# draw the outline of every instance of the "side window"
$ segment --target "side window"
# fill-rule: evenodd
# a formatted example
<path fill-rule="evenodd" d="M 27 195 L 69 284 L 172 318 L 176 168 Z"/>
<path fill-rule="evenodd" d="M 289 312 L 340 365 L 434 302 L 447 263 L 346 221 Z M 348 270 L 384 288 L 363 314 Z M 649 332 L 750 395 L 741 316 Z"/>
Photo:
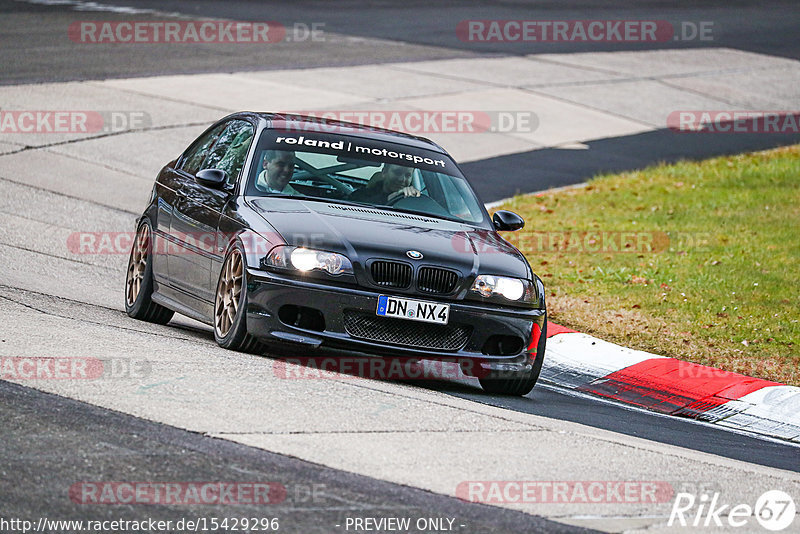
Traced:
<path fill-rule="evenodd" d="M 208 151 L 218 139 L 226 124 L 221 124 L 204 134 L 194 142 L 186 152 L 180 168 L 188 174 L 194 175 L 201 169 L 201 165 L 206 156 Z"/>
<path fill-rule="evenodd" d="M 243 121 L 233 121 L 221 136 L 218 146 L 223 144 L 223 140 L 231 139 L 224 154 L 214 167 L 225 171 L 228 176 L 228 186 L 235 183 L 243 166 L 248 151 L 254 136 L 254 128 L 250 123 Z M 212 154 L 216 156 L 217 152 L 216 146 Z"/>
<path fill-rule="evenodd" d="M 216 143 L 207 154 L 199 170 L 214 168 L 218 168 L 226 154 L 231 147 L 239 132 L 246 127 L 251 126 L 246 121 L 234 120 L 227 123 L 226 127 L 220 135 Z"/>

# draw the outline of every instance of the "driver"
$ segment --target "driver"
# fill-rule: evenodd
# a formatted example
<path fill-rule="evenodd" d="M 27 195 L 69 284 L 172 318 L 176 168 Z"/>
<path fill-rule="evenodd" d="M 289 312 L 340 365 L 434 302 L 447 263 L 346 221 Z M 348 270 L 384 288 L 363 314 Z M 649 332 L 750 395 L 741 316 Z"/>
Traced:
<path fill-rule="evenodd" d="M 359 202 L 365 202 L 380 205 L 388 204 L 400 198 L 420 196 L 420 191 L 411 185 L 413 172 L 412 168 L 389 163 L 385 163 L 381 171 L 374 174 L 366 186 L 353 192 L 348 199 Z"/>
<path fill-rule="evenodd" d="M 289 183 L 293 176 L 295 160 L 295 153 L 292 151 L 268 150 L 264 154 L 262 165 L 263 169 L 259 174 L 255 185 L 260 189 L 269 193 L 279 193 L 289 195 L 300 195 Z"/>

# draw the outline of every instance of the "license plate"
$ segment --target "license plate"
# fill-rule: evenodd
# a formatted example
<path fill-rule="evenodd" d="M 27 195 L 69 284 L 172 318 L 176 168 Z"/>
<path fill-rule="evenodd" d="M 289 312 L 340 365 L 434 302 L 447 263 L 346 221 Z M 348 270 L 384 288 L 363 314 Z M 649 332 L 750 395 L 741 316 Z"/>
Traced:
<path fill-rule="evenodd" d="M 433 303 L 382 295 L 378 298 L 377 315 L 382 316 L 399 318 L 441 324 L 447 324 L 449 317 L 449 304 Z"/>

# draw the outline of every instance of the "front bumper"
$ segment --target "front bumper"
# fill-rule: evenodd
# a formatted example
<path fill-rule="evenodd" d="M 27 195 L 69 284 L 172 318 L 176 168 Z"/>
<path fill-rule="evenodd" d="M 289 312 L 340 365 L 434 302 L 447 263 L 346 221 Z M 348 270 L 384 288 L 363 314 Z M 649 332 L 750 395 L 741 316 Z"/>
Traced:
<path fill-rule="evenodd" d="M 390 290 L 377 292 L 361 288 L 330 285 L 318 281 L 302 280 L 248 268 L 248 290 L 247 327 L 249 333 L 269 343 L 290 343 L 296 348 L 304 346 L 309 349 L 338 349 L 375 356 L 441 360 L 479 361 L 481 369 L 520 371 L 531 370 L 537 354 L 527 352 L 533 324 L 538 323 L 540 330 L 544 329 L 545 309 L 504 308 L 483 305 L 479 302 L 453 301 L 425 296 L 397 295 L 402 297 L 450 304 L 449 326 L 463 327 L 469 331 L 467 342 L 456 351 L 404 346 L 399 343 L 388 343 L 354 337 L 349 334 L 345 325 L 345 313 L 353 313 L 375 318 L 379 294 L 392 294 Z M 324 330 L 301 328 L 282 321 L 279 312 L 285 306 L 301 306 L 318 310 L 324 318 Z M 518 337 L 521 341 L 521 349 L 511 354 L 486 354 L 486 346 L 492 336 Z M 416 325 L 424 323 L 394 319 Z"/>

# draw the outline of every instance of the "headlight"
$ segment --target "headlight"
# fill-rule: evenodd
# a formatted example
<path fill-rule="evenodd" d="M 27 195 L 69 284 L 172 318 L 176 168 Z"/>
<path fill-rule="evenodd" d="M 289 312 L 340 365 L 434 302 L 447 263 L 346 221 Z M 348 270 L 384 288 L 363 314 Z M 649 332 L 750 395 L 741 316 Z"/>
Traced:
<path fill-rule="evenodd" d="M 486 298 L 497 297 L 502 297 L 510 301 L 529 303 L 535 302 L 537 299 L 535 289 L 531 281 L 514 278 L 490 275 L 479 275 L 475 280 L 471 288 L 471 290 Z"/>
<path fill-rule="evenodd" d="M 335 253 L 285 245 L 280 245 L 273 248 L 264 258 L 262 262 L 266 268 L 271 268 L 295 270 L 302 272 L 307 272 L 315 270 L 321 270 L 333 276 L 344 274 L 352 274 L 353 270 L 351 262 L 346 256 Z"/>

